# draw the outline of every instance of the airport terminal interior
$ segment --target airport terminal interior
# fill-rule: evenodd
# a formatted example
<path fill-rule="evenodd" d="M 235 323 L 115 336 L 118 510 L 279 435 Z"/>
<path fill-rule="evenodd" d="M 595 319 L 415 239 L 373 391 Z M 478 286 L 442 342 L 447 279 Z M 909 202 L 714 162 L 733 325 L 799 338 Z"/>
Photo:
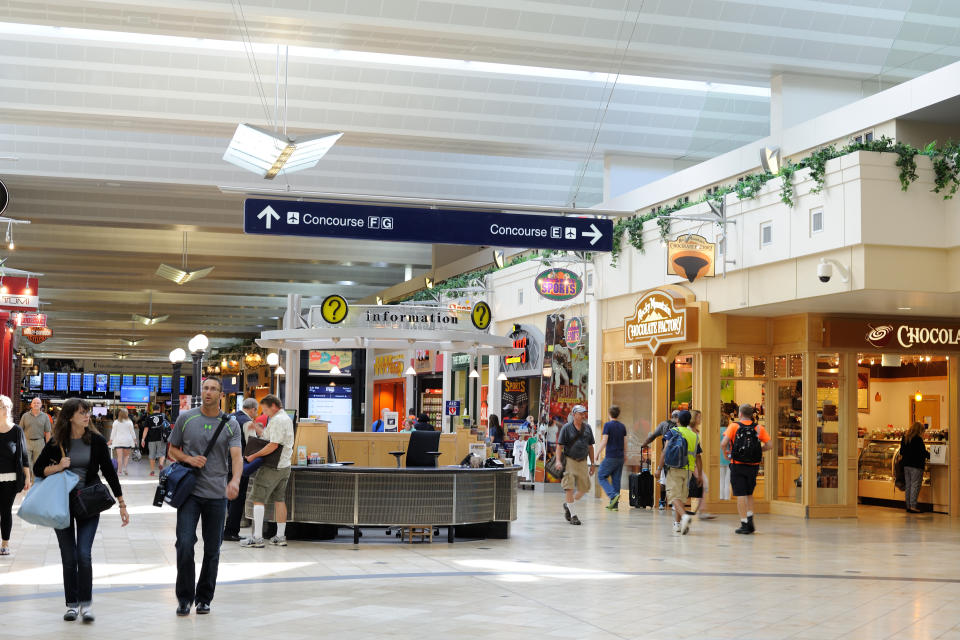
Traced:
<path fill-rule="evenodd" d="M 8 638 L 115 637 L 458 638 L 960 639 L 960 339 L 960 3 L 949 0 L 518 0 L 0 0 L 0 516 L 0 615 Z"/>

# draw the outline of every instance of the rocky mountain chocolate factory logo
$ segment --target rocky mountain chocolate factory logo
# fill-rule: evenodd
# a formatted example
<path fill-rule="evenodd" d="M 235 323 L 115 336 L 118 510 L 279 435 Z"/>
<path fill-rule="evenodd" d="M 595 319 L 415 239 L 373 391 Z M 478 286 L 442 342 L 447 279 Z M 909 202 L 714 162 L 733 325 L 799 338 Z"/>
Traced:
<path fill-rule="evenodd" d="M 877 348 L 881 348 L 887 346 L 894 336 L 894 331 L 893 327 L 889 325 L 885 325 L 874 328 L 872 325 L 868 325 L 870 330 L 865 337 L 868 342 Z"/>
<path fill-rule="evenodd" d="M 865 336 L 866 340 L 875 347 L 880 348 L 888 346 L 895 336 L 901 348 L 909 349 L 916 345 L 927 346 L 945 345 L 949 346 L 960 345 L 960 329 L 956 328 L 934 327 L 918 327 L 902 324 L 895 328 L 890 325 L 883 325 L 878 327 L 868 326 L 871 330 Z"/>

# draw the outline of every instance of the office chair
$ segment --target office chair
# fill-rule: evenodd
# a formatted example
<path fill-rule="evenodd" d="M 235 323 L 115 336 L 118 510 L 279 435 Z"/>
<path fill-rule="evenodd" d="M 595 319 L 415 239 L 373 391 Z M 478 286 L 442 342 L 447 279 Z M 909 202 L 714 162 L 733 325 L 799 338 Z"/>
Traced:
<path fill-rule="evenodd" d="M 437 458 L 440 454 L 439 447 L 441 433 L 438 431 L 411 431 L 406 456 L 406 467 L 437 467 Z"/>

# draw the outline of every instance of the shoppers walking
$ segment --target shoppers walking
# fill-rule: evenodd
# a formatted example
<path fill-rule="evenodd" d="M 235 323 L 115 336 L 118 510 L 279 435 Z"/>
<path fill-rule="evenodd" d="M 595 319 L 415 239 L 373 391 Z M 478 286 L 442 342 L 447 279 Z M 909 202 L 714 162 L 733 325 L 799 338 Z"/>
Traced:
<path fill-rule="evenodd" d="M 261 410 L 269 419 L 263 438 L 268 440 L 268 444 L 254 454 L 245 456 L 245 461 L 250 462 L 258 458 L 265 458 L 264 464 L 255 476 L 252 496 L 253 508 L 253 529 L 251 537 L 241 541 L 240 546 L 250 548 L 262 548 L 265 544 L 262 536 L 266 502 L 272 502 L 274 506 L 274 519 L 277 525 L 277 534 L 270 539 L 271 544 L 277 546 L 286 546 L 285 530 L 287 513 L 285 500 L 288 481 L 291 469 L 291 462 L 294 439 L 294 430 L 292 421 L 283 409 L 279 398 L 272 394 L 264 397 L 261 401 Z M 279 458 L 274 463 L 266 458 L 280 448 Z"/>
<path fill-rule="evenodd" d="M 52 422 L 50 416 L 42 411 L 42 401 L 38 396 L 31 401 L 30 410 L 22 415 L 19 424 L 25 435 L 31 466 L 35 463 L 46 442 L 50 439 L 52 430 Z"/>
<path fill-rule="evenodd" d="M 7 556 L 11 554 L 9 544 L 12 528 L 12 509 L 15 498 L 19 492 L 29 490 L 32 483 L 28 450 L 23 430 L 12 421 L 12 401 L 6 395 L 0 395 L 0 556 Z"/>
<path fill-rule="evenodd" d="M 756 480 L 763 453 L 772 447 L 772 439 L 763 426 L 758 424 L 755 419 L 755 407 L 750 404 L 742 404 L 739 409 L 739 421 L 729 424 L 721 442 L 721 451 L 731 462 L 730 478 L 733 494 L 737 499 L 738 512 L 740 517 L 740 526 L 735 532 L 739 534 L 751 534 L 755 532 L 754 515 L 753 511 L 754 505 L 753 493 L 756 486 Z"/>
<path fill-rule="evenodd" d="M 163 470 L 166 460 L 167 438 L 169 423 L 165 414 L 161 411 L 157 410 L 143 417 L 140 422 L 141 430 L 141 446 L 147 453 L 149 460 L 151 476 Z"/>
<path fill-rule="evenodd" d="M 120 408 L 117 420 L 114 421 L 110 439 L 107 444 L 112 446 L 116 453 L 117 461 L 117 470 L 119 475 L 128 475 L 127 469 L 133 448 L 137 445 L 133 422 L 130 420 L 128 412 L 125 408 Z"/>
<path fill-rule="evenodd" d="M 68 469 L 77 475 L 79 479 L 76 489 L 101 483 L 100 473 L 105 478 L 119 505 L 122 526 L 129 524 L 129 517 L 116 471 L 113 466 L 106 440 L 90 428 L 91 403 L 79 398 L 70 398 L 64 403 L 53 428 L 52 437 L 42 451 L 33 468 L 36 478 L 45 478 Z M 69 527 L 55 530 L 61 554 L 65 600 L 67 609 L 63 617 L 65 621 L 73 621 L 80 617 L 83 622 L 90 623 L 95 619 L 92 609 L 92 546 L 99 522 L 99 514 L 87 518 L 79 519 L 72 515 Z"/>
<path fill-rule="evenodd" d="M 669 431 L 677 426 L 677 421 L 680 411 L 675 409 L 671 414 L 670 418 L 659 423 L 657 427 L 648 436 L 642 444 L 642 448 L 648 447 L 657 438 L 662 437 Z M 662 464 L 662 454 L 661 460 L 656 474 L 660 485 L 660 489 L 659 510 L 664 510 L 666 505 L 666 472 Z"/>
<path fill-rule="evenodd" d="M 201 406 L 181 413 L 169 438 L 171 459 L 198 469 L 196 483 L 192 493 L 177 511 L 176 535 L 177 568 L 176 591 L 178 616 L 189 615 L 191 607 L 196 602 L 196 614 L 208 614 L 215 591 L 227 501 L 238 496 L 242 465 L 240 429 L 236 419 L 220 412 L 220 404 L 223 394 L 221 380 L 212 376 L 203 380 L 201 387 Z M 204 549 L 199 579 L 195 582 L 194 547 L 197 542 L 197 524 L 201 525 Z M 208 456 L 201 455 L 216 434 L 217 438 Z M 217 432 L 223 422 L 222 434 Z"/>
<path fill-rule="evenodd" d="M 565 493 L 564 514 L 567 521 L 574 525 L 582 525 L 576 503 L 588 493 L 591 485 L 590 477 L 595 472 L 594 461 L 594 437 L 590 427 L 586 422 L 587 409 L 581 405 L 575 405 L 571 410 L 569 422 L 564 425 L 560 431 L 557 443 L 556 467 L 563 472 L 561 486 Z"/>
<path fill-rule="evenodd" d="M 242 473 L 237 497 L 229 501 L 223 537 L 223 541 L 240 541 L 239 536 L 250 476 Z M 258 404 L 255 398 L 249 397 L 243 400 L 241 409 L 233 414 L 240 428 L 242 449 L 246 448 L 247 439 L 251 434 L 256 435 L 252 428 L 257 415 Z"/>
<path fill-rule="evenodd" d="M 621 479 L 624 461 L 624 443 L 626 435 L 625 425 L 619 422 L 620 408 L 616 405 L 611 405 L 608 411 L 611 420 L 604 424 L 599 449 L 604 457 L 601 461 L 597 475 L 599 484 L 609 499 L 607 510 L 617 510 L 620 497 Z"/>
<path fill-rule="evenodd" d="M 702 451 L 698 434 L 689 426 L 693 415 L 688 411 L 680 411 L 677 417 L 678 425 L 665 434 L 665 448 L 663 456 L 665 465 L 671 462 L 671 448 L 678 445 L 687 452 L 686 458 L 677 460 L 675 465 L 666 468 L 667 500 L 671 503 L 674 513 L 673 531 L 684 535 L 688 534 L 692 516 L 686 513 L 685 505 L 688 498 L 691 477 L 700 480 L 702 465 Z M 684 448 L 681 442 L 681 438 L 686 443 Z"/>
<path fill-rule="evenodd" d="M 922 478 L 925 468 L 926 460 L 930 458 L 930 454 L 923 441 L 922 434 L 927 427 L 919 422 L 914 422 L 902 438 L 900 451 L 903 462 L 905 485 L 905 507 L 907 513 L 919 513 L 918 506 L 918 498 L 922 483 Z"/>

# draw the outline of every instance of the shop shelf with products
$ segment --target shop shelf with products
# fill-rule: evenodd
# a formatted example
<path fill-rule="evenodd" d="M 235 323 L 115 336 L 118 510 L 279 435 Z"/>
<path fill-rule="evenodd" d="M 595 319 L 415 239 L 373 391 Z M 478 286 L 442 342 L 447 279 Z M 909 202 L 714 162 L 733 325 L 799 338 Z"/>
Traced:
<path fill-rule="evenodd" d="M 443 404 L 442 391 L 438 389 L 427 389 L 421 395 L 420 411 L 426 413 L 430 422 L 435 428 L 439 429 L 442 424 L 443 412 Z"/>

